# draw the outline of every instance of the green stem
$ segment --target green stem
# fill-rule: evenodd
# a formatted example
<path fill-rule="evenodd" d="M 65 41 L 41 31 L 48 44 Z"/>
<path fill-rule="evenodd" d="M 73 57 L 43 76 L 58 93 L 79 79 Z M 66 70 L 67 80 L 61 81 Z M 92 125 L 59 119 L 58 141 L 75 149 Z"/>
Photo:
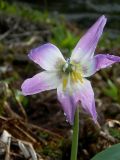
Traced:
<path fill-rule="evenodd" d="M 77 107 L 75 115 L 74 123 L 73 128 L 72 144 L 71 153 L 71 160 L 77 160 L 77 156 L 78 146 L 78 142 L 79 128 L 79 107 Z"/>

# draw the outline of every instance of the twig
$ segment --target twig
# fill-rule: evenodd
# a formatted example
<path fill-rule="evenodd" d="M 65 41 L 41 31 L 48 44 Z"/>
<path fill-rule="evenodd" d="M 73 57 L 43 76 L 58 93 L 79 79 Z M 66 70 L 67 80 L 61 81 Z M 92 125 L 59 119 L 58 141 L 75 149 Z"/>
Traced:
<path fill-rule="evenodd" d="M 19 109 L 22 114 L 24 119 L 25 119 L 26 122 L 27 120 L 27 115 L 24 109 L 24 108 L 20 102 L 20 101 L 17 100 L 15 93 L 11 86 L 8 87 L 11 89 L 12 95 L 13 95 L 16 102 L 19 106 Z"/>
<path fill-rule="evenodd" d="M 0 41 L 4 39 L 14 30 L 18 27 L 18 22 L 12 27 L 14 28 L 11 28 L 6 32 L 4 34 L 0 35 Z"/>
<path fill-rule="evenodd" d="M 35 37 L 32 37 L 28 40 L 30 41 L 25 42 L 21 42 L 12 44 L 10 44 L 8 48 L 10 49 L 14 47 L 27 47 L 31 45 L 36 42 L 36 41 L 40 39 L 38 36 L 33 36 Z"/>
<path fill-rule="evenodd" d="M 33 124 L 30 124 L 29 122 L 28 126 L 33 129 L 36 129 L 40 131 L 48 133 L 50 135 L 52 135 L 59 138 L 64 138 L 62 136 L 58 134 L 44 128 L 37 126 Z"/>
<path fill-rule="evenodd" d="M 10 151 L 10 145 L 13 143 L 11 142 L 16 142 L 16 143 L 21 151 L 22 151 L 22 156 L 23 154 L 25 159 L 34 160 L 43 160 L 41 156 L 35 152 L 35 151 L 31 143 L 29 142 L 18 139 L 16 139 L 9 134 L 6 130 L 4 130 L 2 135 L 0 139 L 0 142 L 4 145 L 3 148 L 6 148 L 5 160 L 10 160 L 10 155 L 12 155 L 16 156 L 16 155 L 20 157 L 21 156 L 15 153 L 11 152 Z M 5 154 L 5 151 L 4 152 Z"/>
<path fill-rule="evenodd" d="M 21 119 L 21 118 L 18 114 L 14 112 L 6 101 L 4 102 L 4 106 L 3 106 L 5 110 L 5 111 L 9 116 L 10 117 L 18 118 Z"/>
<path fill-rule="evenodd" d="M 25 131 L 21 128 L 19 126 L 15 125 L 16 129 L 20 130 L 18 131 L 20 132 L 27 137 L 28 137 L 29 140 L 34 143 L 37 143 L 36 139 L 35 139 L 31 136 Z"/>
<path fill-rule="evenodd" d="M 113 143 L 115 143 L 117 140 L 113 137 L 107 133 L 103 132 L 105 131 L 100 131 L 100 136 L 107 140 L 108 140 Z"/>
<path fill-rule="evenodd" d="M 11 138 L 11 134 L 10 134 L 5 130 L 4 130 L 2 135 L 0 139 L 1 139 L 2 142 L 6 144 L 6 149 L 5 160 L 10 160 L 10 150 Z"/>

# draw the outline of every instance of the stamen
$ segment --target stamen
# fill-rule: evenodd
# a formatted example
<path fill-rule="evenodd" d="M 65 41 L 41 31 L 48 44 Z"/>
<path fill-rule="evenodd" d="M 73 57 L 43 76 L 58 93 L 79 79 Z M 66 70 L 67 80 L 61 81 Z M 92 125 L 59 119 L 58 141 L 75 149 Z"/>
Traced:
<path fill-rule="evenodd" d="M 82 76 L 80 72 L 73 71 L 71 74 L 71 77 L 73 82 L 77 82 L 79 80 L 82 84 L 83 82 Z"/>
<path fill-rule="evenodd" d="M 71 77 L 73 82 L 77 82 L 77 78 L 74 70 L 71 74 Z"/>
<path fill-rule="evenodd" d="M 70 64 L 70 58 L 67 58 L 66 62 L 69 64 Z"/>
<path fill-rule="evenodd" d="M 76 72 L 76 76 L 78 80 L 80 80 L 81 83 L 83 83 L 83 81 L 82 76 L 80 72 Z"/>
<path fill-rule="evenodd" d="M 69 79 L 74 83 L 78 82 L 79 80 L 82 84 L 83 82 L 82 73 L 81 72 L 81 68 L 80 64 L 75 64 L 72 62 L 70 62 L 70 59 L 67 59 L 65 64 L 64 65 L 62 69 L 62 72 L 64 72 L 62 78 L 63 89 L 65 92 L 68 82 Z"/>
<path fill-rule="evenodd" d="M 68 67 L 68 63 L 65 63 L 65 64 L 63 68 L 64 73 Z"/>

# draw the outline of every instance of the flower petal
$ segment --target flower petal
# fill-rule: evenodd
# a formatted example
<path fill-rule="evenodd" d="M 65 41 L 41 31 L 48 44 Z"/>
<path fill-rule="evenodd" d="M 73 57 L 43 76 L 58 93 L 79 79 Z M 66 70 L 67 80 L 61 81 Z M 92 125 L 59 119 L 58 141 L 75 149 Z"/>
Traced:
<path fill-rule="evenodd" d="M 71 60 L 73 60 L 77 62 L 80 62 L 81 60 L 82 59 L 90 57 L 92 57 L 96 48 L 98 41 L 103 31 L 103 29 L 106 23 L 106 18 L 104 15 L 100 17 L 95 23 L 86 33 L 80 40 L 77 44 L 73 51 L 71 56 Z"/>
<path fill-rule="evenodd" d="M 90 59 L 87 61 L 81 64 L 82 71 L 83 77 L 88 77 L 92 75 L 98 71 L 99 70 L 103 68 L 104 68 L 108 67 L 117 62 L 120 62 L 120 57 L 112 55 L 106 54 L 108 55 L 101 54 L 99 54 L 95 56 L 91 59 Z"/>
<path fill-rule="evenodd" d="M 83 83 L 78 82 L 76 83 L 71 83 L 69 87 L 64 91 L 63 88 L 62 83 L 57 89 L 57 91 L 58 99 L 62 105 L 64 112 L 66 115 L 66 117 L 70 124 L 72 125 L 74 121 L 74 117 L 77 105 L 79 101 L 80 101 L 83 108 L 92 116 L 94 121 L 97 122 L 97 115 L 95 107 L 94 93 L 90 83 L 88 80 L 84 79 L 83 78 Z"/>
<path fill-rule="evenodd" d="M 56 73 L 54 72 L 45 71 L 40 73 L 39 73 L 34 76 L 33 77 L 28 79 L 24 81 L 21 87 L 22 89 L 22 93 L 25 95 L 30 95 L 34 94 L 47 90 L 56 89 L 58 85 L 60 82 L 59 78 L 58 78 Z"/>
<path fill-rule="evenodd" d="M 95 58 L 90 59 L 85 61 L 87 62 L 81 63 L 82 75 L 84 77 L 88 77 L 94 74 L 96 70 L 96 62 Z"/>
<path fill-rule="evenodd" d="M 43 45 L 42 45 L 36 48 L 31 50 L 29 55 L 28 55 L 30 59 L 34 61 L 36 63 L 40 65 L 43 69 L 51 71 L 49 70 L 56 70 L 56 66 L 59 62 L 63 61 L 64 62 L 65 60 L 59 49 L 54 45 L 50 43 L 48 43 Z"/>
<path fill-rule="evenodd" d="M 59 100 L 62 105 L 63 109 L 67 119 L 71 125 L 73 125 L 75 112 L 76 110 L 77 105 L 75 100 L 72 94 L 70 94 L 68 90 L 64 91 L 63 88 L 62 83 L 57 89 L 58 100 Z"/>
<path fill-rule="evenodd" d="M 102 54 L 99 54 L 94 57 L 94 58 L 96 62 L 95 72 L 103 68 L 104 68 L 108 67 L 117 62 L 120 62 L 120 57 L 118 56 L 111 55 L 107 54 L 106 55 Z"/>
<path fill-rule="evenodd" d="M 93 118 L 94 121 L 97 122 L 97 113 L 95 107 L 94 93 L 92 88 L 91 85 L 91 84 L 88 80 L 84 79 L 83 82 L 84 83 L 77 83 L 74 85 L 74 89 L 75 93 L 74 94 L 77 102 L 79 99 L 81 102 L 82 107 L 89 113 L 90 113 Z"/>

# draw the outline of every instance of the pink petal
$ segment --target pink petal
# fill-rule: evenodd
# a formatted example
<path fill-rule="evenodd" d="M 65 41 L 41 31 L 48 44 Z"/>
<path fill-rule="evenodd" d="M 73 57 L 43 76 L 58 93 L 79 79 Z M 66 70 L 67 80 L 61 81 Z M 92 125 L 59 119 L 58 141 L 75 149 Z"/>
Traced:
<path fill-rule="evenodd" d="M 91 57 L 91 59 L 93 55 L 97 45 L 99 39 L 103 31 L 103 29 L 106 23 L 106 18 L 104 15 L 102 16 L 96 21 L 94 25 L 92 25 L 92 26 L 80 40 L 77 44 L 72 53 L 71 58 L 73 60 L 77 62 L 82 61 L 80 60 L 86 58 Z"/>
<path fill-rule="evenodd" d="M 71 84 L 71 88 L 70 88 L 65 91 L 64 92 L 61 84 L 57 89 L 58 100 L 59 100 L 62 105 L 63 110 L 66 115 L 66 117 L 70 124 L 72 125 L 74 121 L 74 117 L 77 105 L 79 101 L 81 102 L 81 106 L 92 116 L 94 121 L 97 122 L 97 115 L 95 107 L 94 93 L 91 86 L 90 82 L 87 80 L 85 78 L 83 83 L 79 83 Z"/>
<path fill-rule="evenodd" d="M 43 69 L 48 70 L 56 70 L 56 67 L 58 63 L 62 61 L 64 62 L 65 60 L 59 49 L 54 45 L 50 43 L 48 43 L 43 45 L 42 45 L 36 48 L 31 50 L 29 55 L 28 55 L 30 59 L 34 61 L 36 63 L 40 65 Z"/>
<path fill-rule="evenodd" d="M 96 61 L 93 57 L 92 59 L 87 59 L 89 60 L 84 61 L 84 63 L 81 63 L 82 75 L 84 77 L 88 77 L 94 74 L 96 69 Z"/>
<path fill-rule="evenodd" d="M 57 89 L 58 100 L 59 100 L 62 105 L 62 107 L 66 116 L 66 118 L 72 126 L 74 121 L 74 116 L 76 108 L 77 105 L 75 100 L 73 96 L 73 95 L 70 94 L 69 91 L 63 91 L 63 88 L 61 84 Z"/>
<path fill-rule="evenodd" d="M 96 62 L 95 72 L 103 68 L 104 68 L 108 67 L 117 62 L 120 62 L 120 57 L 118 56 L 111 55 L 107 54 L 108 55 L 101 54 L 99 54 L 94 57 L 94 58 Z"/>
<path fill-rule="evenodd" d="M 92 88 L 91 85 L 91 84 L 88 80 L 84 79 L 83 83 L 79 83 L 75 84 L 74 88 L 75 94 L 74 94 L 77 102 L 79 100 L 81 102 L 81 106 L 90 114 L 95 122 L 97 122 L 97 113 L 95 107 L 94 93 Z"/>
<path fill-rule="evenodd" d="M 30 95 L 34 94 L 47 90 L 56 89 L 58 85 L 60 82 L 59 78 L 57 77 L 56 73 L 52 72 L 45 71 L 40 73 L 39 73 L 34 76 L 33 77 L 28 79 L 24 81 L 21 87 L 22 89 L 22 93 L 25 95 Z"/>
<path fill-rule="evenodd" d="M 99 54 L 95 56 L 91 59 L 90 59 L 82 64 L 82 69 L 83 77 L 88 77 L 94 74 L 99 70 L 110 66 L 115 63 L 120 62 L 120 57 L 112 55 L 106 54 L 108 55 L 101 54 Z"/>

